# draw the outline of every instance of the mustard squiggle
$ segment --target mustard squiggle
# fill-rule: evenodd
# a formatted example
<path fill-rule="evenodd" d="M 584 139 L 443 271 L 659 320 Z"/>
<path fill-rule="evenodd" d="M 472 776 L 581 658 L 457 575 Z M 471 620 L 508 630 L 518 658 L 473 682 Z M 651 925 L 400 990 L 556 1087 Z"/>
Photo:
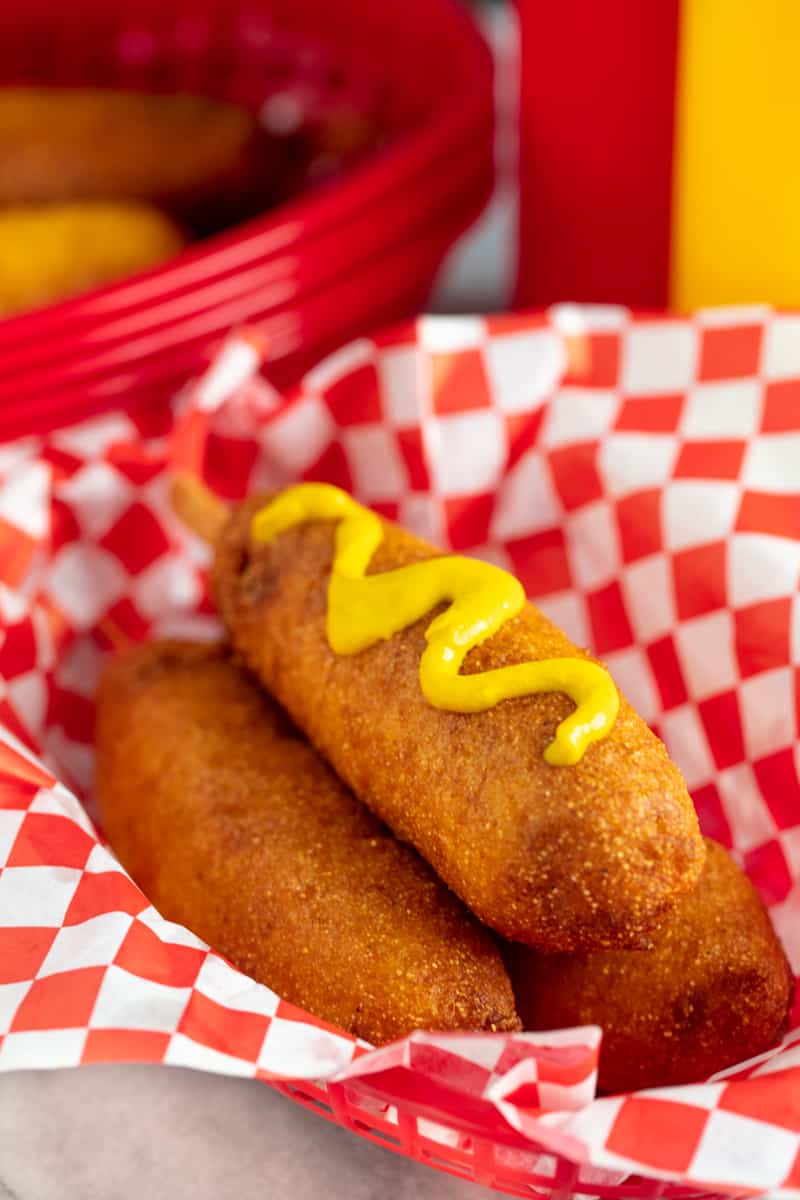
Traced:
<path fill-rule="evenodd" d="M 565 657 L 518 664 L 469 675 L 458 674 L 468 651 L 486 640 L 525 606 L 525 595 L 519 580 L 492 564 L 460 556 L 441 556 L 369 576 L 365 571 L 384 536 L 380 519 L 338 487 L 308 482 L 288 488 L 254 516 L 250 531 L 255 542 L 267 543 L 291 527 L 311 521 L 332 520 L 338 522 L 334 562 L 328 589 L 327 636 L 333 652 L 343 655 L 355 654 L 402 630 L 448 600 L 450 606 L 433 620 L 425 633 L 427 645 L 420 662 L 420 684 L 427 701 L 437 708 L 466 713 L 484 711 L 505 699 L 543 692 L 562 692 L 575 702 L 576 710 L 561 722 L 543 756 L 550 765 L 572 765 L 579 761 L 590 744 L 608 735 L 620 707 L 616 687 L 605 669 L 585 659 Z"/>

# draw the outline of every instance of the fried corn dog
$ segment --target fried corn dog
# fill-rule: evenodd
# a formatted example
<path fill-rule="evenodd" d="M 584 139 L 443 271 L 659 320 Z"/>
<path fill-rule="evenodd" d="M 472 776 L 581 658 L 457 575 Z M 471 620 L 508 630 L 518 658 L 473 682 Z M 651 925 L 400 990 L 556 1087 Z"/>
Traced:
<path fill-rule="evenodd" d="M 175 224 L 165 215 L 149 205 L 137 203 L 101 203 L 97 202 L 14 207 L 0 210 L 0 315 L 8 315 L 34 306 L 53 302 L 118 279 L 152 266 L 177 253 L 184 246 L 184 239 Z"/>
<path fill-rule="evenodd" d="M 706 862 L 698 884 L 680 903 L 656 937 L 653 951 L 610 951 L 576 955 L 539 955 L 520 945 L 503 948 L 524 1026 L 532 1031 L 597 1023 L 604 1030 L 599 1069 L 599 1087 L 608 1093 L 694 1082 L 770 1048 L 786 1028 L 794 981 L 787 959 L 755 888 L 721 846 L 708 839 Z"/>
<path fill-rule="evenodd" d="M 420 687 L 420 667 L 431 619 L 442 614 L 442 604 L 406 628 L 355 653 L 334 653 L 326 633 L 329 583 L 335 551 L 336 523 L 332 520 L 304 520 L 266 542 L 253 536 L 253 520 L 274 498 L 262 495 L 248 500 L 234 511 L 217 539 L 214 572 L 216 603 L 238 653 L 352 790 L 403 840 L 412 844 L 480 919 L 504 936 L 548 951 L 647 946 L 650 934 L 698 877 L 705 854 L 694 810 L 680 774 L 661 743 L 622 698 L 612 728 L 572 766 L 553 766 L 543 758 L 574 705 L 555 690 L 508 699 L 485 711 L 453 712 L 430 704 Z M 458 680 L 516 664 L 568 657 L 592 661 L 532 605 L 528 605 L 468 654 Z M 379 542 L 368 562 L 367 579 L 402 566 L 441 557 L 432 546 L 385 520 Z M 361 613 L 368 624 L 375 613 Z"/>
<path fill-rule="evenodd" d="M 401 845 L 345 788 L 269 699 L 234 665 L 224 649 L 164 641 L 140 647 L 111 663 L 101 682 L 97 704 L 97 793 L 105 831 L 121 862 L 166 918 L 185 924 L 249 975 L 321 1018 L 374 1043 L 384 1043 L 416 1029 L 512 1030 L 519 1028 L 510 985 L 494 941 L 412 850 Z"/>
<path fill-rule="evenodd" d="M 200 230 L 264 207 L 269 185 L 264 159 L 265 143 L 254 116 L 239 106 L 200 96 L 185 94 L 149 94 L 115 89 L 6 86 L 0 89 L 0 204 L 10 205 L 102 199 L 136 199 L 150 201 Z"/>

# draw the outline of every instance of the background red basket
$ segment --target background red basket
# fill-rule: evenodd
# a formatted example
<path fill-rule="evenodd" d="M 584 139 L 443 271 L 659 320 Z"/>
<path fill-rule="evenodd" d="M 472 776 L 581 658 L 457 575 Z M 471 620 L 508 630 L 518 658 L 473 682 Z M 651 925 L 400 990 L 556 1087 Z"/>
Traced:
<path fill-rule="evenodd" d="M 262 320 L 271 340 L 271 374 L 285 385 L 325 351 L 364 330 L 414 312 L 424 304 L 443 254 L 484 205 L 492 183 L 492 72 L 490 55 L 466 11 L 452 0 L 408 0 L 399 6 L 347 0 L 326 7 L 311 0 L 143 0 L 126 7 L 90 0 L 63 5 L 54 0 L 34 0 L 0 10 L 0 82 L 131 87 L 142 90 L 190 90 L 236 101 L 256 111 L 275 93 L 300 91 L 313 109 L 345 105 L 365 111 L 384 133 L 384 145 L 345 175 L 226 234 L 199 243 L 177 259 L 130 281 L 0 323 L 0 404 L 3 436 L 46 428 L 55 402 L 61 424 L 114 403 L 162 403 L 179 379 L 197 368 L 232 323 Z"/>

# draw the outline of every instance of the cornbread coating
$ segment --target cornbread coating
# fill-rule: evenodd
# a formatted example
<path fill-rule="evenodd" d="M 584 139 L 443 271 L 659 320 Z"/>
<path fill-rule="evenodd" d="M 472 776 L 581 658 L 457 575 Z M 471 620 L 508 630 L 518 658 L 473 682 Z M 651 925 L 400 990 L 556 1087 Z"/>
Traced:
<path fill-rule="evenodd" d="M 171 219 L 154 207 L 139 202 L 91 202 L 0 208 L 0 317 L 68 297 L 152 266 L 178 253 L 184 247 L 184 237 Z"/>
<path fill-rule="evenodd" d="M 509 1030 L 520 1029 L 509 981 L 494 941 L 412 850 L 403 846 L 349 793 L 278 709 L 219 648 L 163 641 L 138 648 L 107 666 L 97 698 L 97 794 L 106 833 L 121 862 L 166 918 L 185 924 L 246 973 L 317 1016 L 374 1043 L 388 1042 L 414 1029 Z"/>
<path fill-rule="evenodd" d="M 267 181 L 263 167 L 264 141 L 254 116 L 239 106 L 201 96 L 186 94 L 152 94 L 114 89 L 7 86 L 0 89 L 0 204 L 9 205 L 101 199 L 137 199 L 150 201 L 200 229 L 263 207 Z"/>
<path fill-rule="evenodd" d="M 576 955 L 539 955 L 520 945 L 504 947 L 523 1025 L 532 1031 L 597 1023 L 604 1030 L 599 1069 L 599 1087 L 608 1093 L 694 1082 L 772 1047 L 786 1028 L 794 981 L 787 959 L 756 890 L 725 850 L 708 838 L 705 868 L 696 887 L 683 899 L 656 937 L 653 951 L 610 951 Z"/>
<path fill-rule="evenodd" d="M 426 629 L 437 610 L 400 633 L 356 655 L 335 656 L 326 638 L 327 587 L 334 553 L 334 522 L 314 522 L 291 528 L 266 545 L 251 543 L 251 518 L 272 497 L 260 495 L 237 507 L 222 530 L 215 550 L 214 585 L 218 608 L 240 655 L 349 786 L 403 840 L 412 844 L 480 919 L 506 937 L 549 951 L 641 946 L 699 875 L 705 853 L 694 810 L 681 776 L 663 746 L 624 700 L 610 735 L 590 747 L 577 766 L 551 767 L 542 754 L 573 703 L 563 694 L 543 694 L 505 701 L 483 713 L 459 714 L 432 707 L 420 691 L 419 670 Z M 471 673 L 550 656 L 588 656 L 530 604 L 466 658 L 464 670 Z M 393 524 L 384 521 L 384 538 L 370 563 L 369 574 L 436 556 L 436 549 Z"/>

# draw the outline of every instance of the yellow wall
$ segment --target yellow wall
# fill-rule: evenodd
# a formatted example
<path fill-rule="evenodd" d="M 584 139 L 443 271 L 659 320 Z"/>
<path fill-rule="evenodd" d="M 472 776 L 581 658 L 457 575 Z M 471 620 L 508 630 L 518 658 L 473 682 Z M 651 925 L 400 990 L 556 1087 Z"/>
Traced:
<path fill-rule="evenodd" d="M 672 302 L 680 308 L 727 302 L 765 301 L 785 305 L 800 305 L 800 0 L 682 0 L 677 96 L 672 263 Z"/>

